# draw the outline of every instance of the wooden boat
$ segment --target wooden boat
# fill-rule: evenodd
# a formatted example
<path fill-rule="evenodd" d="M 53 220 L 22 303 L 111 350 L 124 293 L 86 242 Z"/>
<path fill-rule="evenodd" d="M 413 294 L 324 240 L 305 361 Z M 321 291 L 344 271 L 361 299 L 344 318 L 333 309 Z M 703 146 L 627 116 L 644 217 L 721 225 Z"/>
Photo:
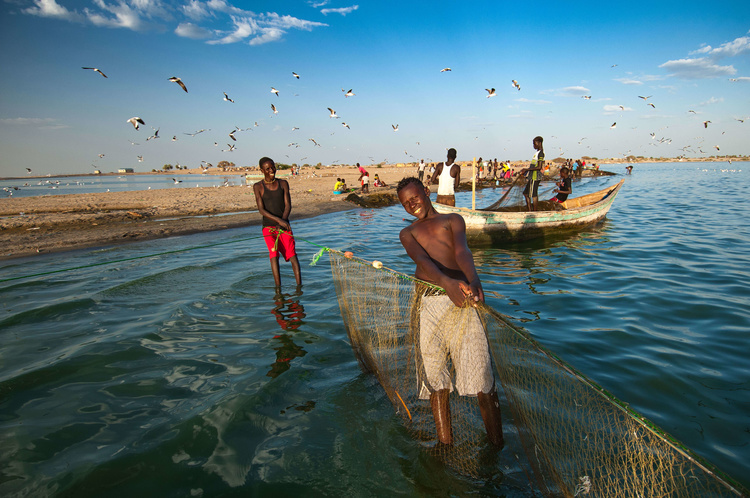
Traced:
<path fill-rule="evenodd" d="M 565 209 L 552 211 L 520 212 L 477 210 L 467 208 L 453 207 L 437 203 L 433 203 L 437 212 L 445 214 L 450 213 L 460 214 L 465 220 L 467 231 L 467 240 L 471 243 L 482 244 L 504 242 L 517 242 L 540 238 L 545 238 L 596 224 L 604 219 L 624 181 L 596 192 L 566 200 L 561 206 Z"/>

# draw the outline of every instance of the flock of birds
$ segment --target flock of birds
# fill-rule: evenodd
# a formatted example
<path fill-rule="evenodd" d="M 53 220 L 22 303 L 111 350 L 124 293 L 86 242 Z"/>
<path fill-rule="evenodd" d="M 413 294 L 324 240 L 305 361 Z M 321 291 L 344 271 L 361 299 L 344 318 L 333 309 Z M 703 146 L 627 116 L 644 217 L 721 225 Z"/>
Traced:
<path fill-rule="evenodd" d="M 259 125 L 256 120 L 253 127 L 243 128 L 236 126 L 228 133 L 228 137 L 231 141 L 222 152 L 233 152 L 237 150 L 237 136 L 239 132 L 251 130 Z M 144 119 L 139 116 L 133 116 L 126 121 L 137 131 L 146 124 Z M 179 76 L 172 76 L 167 80 L 178 85 L 185 93 L 189 93 L 188 88 L 184 81 Z M 639 95 L 638 98 L 651 108 L 656 110 L 656 104 L 650 100 L 653 95 Z M 673 143 L 671 139 L 663 137 L 657 140 L 654 133 L 651 133 L 652 143 L 654 145 Z M 487 99 L 498 96 L 496 88 L 485 88 Z M 336 110 L 328 106 L 328 117 L 332 119 L 341 119 Z M 148 141 L 159 139 L 159 128 L 152 128 L 153 133 L 145 139 Z M 341 91 L 346 99 L 356 95 L 352 88 L 346 90 L 342 87 Z M 85 70 L 89 70 L 99 73 L 102 77 L 107 78 L 106 74 L 101 69 L 94 67 L 81 67 Z M 521 84 L 515 79 L 511 79 L 511 87 L 521 92 Z M 280 112 L 278 107 L 272 102 L 270 106 L 272 117 Z M 224 102 L 236 103 L 226 92 L 222 92 Z M 202 129 L 195 132 L 183 134 L 193 137 L 211 129 Z M 271 86 L 269 91 L 280 98 L 282 93 L 275 87 Z M 314 146 L 321 147 L 320 143 L 313 137 L 307 138 Z M 210 163 L 202 160 L 201 167 L 204 171 L 210 167 Z M 342 120 L 341 125 L 348 130 L 352 130 L 350 124 Z M 391 124 L 392 132 L 399 132 L 399 124 Z M 287 147 L 299 148 L 301 144 L 292 141 Z M 690 145 L 681 149 L 686 152 L 696 152 Z M 445 67 L 439 71 L 445 73 L 453 71 L 450 67 Z M 710 119 L 702 122 L 704 129 L 711 123 Z M 295 79 L 300 80 L 300 75 L 295 72 L 290 72 Z M 580 98 L 587 100 L 592 100 L 592 95 L 584 95 Z M 609 126 L 613 130 L 617 128 L 617 120 Z M 697 148 L 698 152 L 705 154 L 700 143 Z M 144 162 L 143 155 L 137 155 L 138 162 Z M 177 135 L 172 135 L 172 141 L 178 141 Z M 626 111 L 625 106 L 619 105 L 620 111 Z M 293 126 L 292 131 L 300 130 L 299 126 Z M 714 145 L 715 150 L 720 150 L 719 145 Z M 219 146 L 219 142 L 214 142 L 214 146 Z M 696 115 L 694 110 L 687 111 Z M 140 145 L 135 142 L 129 141 L 134 145 Z M 632 151 L 627 151 L 623 156 L 627 155 Z M 744 123 L 743 119 L 736 120 Z M 610 67 L 617 67 L 616 63 Z M 101 153 L 100 158 L 105 157 Z M 581 144 L 583 139 L 577 143 Z M 334 160 L 333 164 L 339 162 Z M 374 163 L 374 158 L 370 158 Z M 388 162 L 387 158 L 383 161 Z M 561 156 L 563 151 L 561 147 Z"/>
<path fill-rule="evenodd" d="M 134 131 L 139 131 L 141 127 L 147 124 L 141 116 L 133 116 L 125 121 L 134 127 Z M 236 126 L 227 135 L 232 142 L 237 142 L 237 132 L 251 130 L 259 125 L 256 120 L 253 127 L 243 128 Z M 184 81 L 179 76 L 172 76 L 167 80 L 178 85 L 185 93 L 189 93 L 188 88 Z M 145 139 L 148 141 L 159 139 L 159 128 L 152 127 L 153 133 Z M 342 87 L 341 91 L 346 99 L 356 95 L 352 88 L 347 90 Z M 341 119 L 333 107 L 328 107 L 329 119 Z M 235 143 L 227 143 L 227 149 L 221 149 L 222 152 L 234 152 L 237 148 Z M 98 68 L 92 67 L 82 67 L 82 69 L 94 71 L 107 78 L 106 74 Z M 496 88 L 487 88 L 487 98 L 495 97 L 497 93 Z M 275 104 L 271 102 L 270 107 L 272 116 L 278 114 L 279 110 Z M 222 92 L 224 101 L 231 103 L 235 102 L 226 92 Z M 192 137 L 211 129 L 202 129 L 192 133 L 183 133 Z M 511 83 L 512 87 L 519 91 L 521 87 L 517 80 L 513 79 Z M 200 167 L 205 171 L 212 165 L 206 161 L 202 161 Z M 281 92 L 275 87 L 271 86 L 269 91 L 279 97 Z M 314 146 L 321 147 L 320 143 L 313 137 L 308 139 Z M 390 124 L 393 132 L 399 132 L 399 124 Z M 351 131 L 351 125 L 342 120 L 341 126 Z M 299 143 L 291 142 L 288 147 L 300 148 Z M 138 162 L 144 162 L 144 155 L 136 155 Z M 300 75 L 293 71 L 292 76 L 299 81 Z M 447 67 L 440 70 L 440 72 L 451 72 L 451 68 Z M 141 144 L 130 140 L 131 145 L 137 146 Z M 299 126 L 293 126 L 292 131 L 300 130 Z M 178 141 L 177 136 L 173 134 L 172 141 Z M 103 158 L 105 154 L 100 154 L 98 158 Z M 214 146 L 218 146 L 219 142 L 214 142 Z M 97 169 L 96 164 L 91 165 Z M 334 161 L 334 165 L 340 161 Z M 408 155 L 408 151 L 403 152 Z M 374 158 L 370 158 L 374 163 Z M 387 158 L 383 161 L 388 162 Z"/>

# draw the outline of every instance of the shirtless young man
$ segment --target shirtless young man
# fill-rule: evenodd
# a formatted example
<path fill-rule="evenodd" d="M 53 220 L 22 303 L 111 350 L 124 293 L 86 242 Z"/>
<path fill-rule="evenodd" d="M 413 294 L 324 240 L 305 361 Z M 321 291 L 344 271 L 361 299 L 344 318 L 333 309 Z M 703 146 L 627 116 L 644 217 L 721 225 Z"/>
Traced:
<path fill-rule="evenodd" d="M 402 178 L 397 187 L 398 197 L 407 213 L 418 219 L 400 232 L 400 241 L 416 265 L 415 277 L 435 284 L 445 289 L 447 295 L 423 296 L 420 305 L 420 349 L 422 354 L 431 405 L 440 443 L 448 444 L 453 443 L 449 404 L 449 393 L 454 388 L 447 369 L 447 355 L 450 355 L 456 371 L 456 387 L 460 395 L 477 396 L 481 413 L 489 440 L 498 447 L 503 445 L 501 416 L 485 332 L 477 313 L 473 312 L 464 336 L 457 341 L 453 331 L 440 330 L 441 317 L 453 311 L 455 307 L 475 306 L 484 300 L 483 290 L 466 240 L 465 221 L 458 214 L 439 214 L 434 208 L 425 187 L 417 178 Z"/>

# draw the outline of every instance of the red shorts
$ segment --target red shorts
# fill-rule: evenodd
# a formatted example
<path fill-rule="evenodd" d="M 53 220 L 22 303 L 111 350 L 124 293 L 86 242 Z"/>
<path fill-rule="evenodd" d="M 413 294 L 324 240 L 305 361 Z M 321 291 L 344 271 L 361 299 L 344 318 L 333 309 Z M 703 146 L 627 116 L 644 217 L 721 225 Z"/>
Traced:
<path fill-rule="evenodd" d="M 269 251 L 269 258 L 276 258 L 280 254 L 288 261 L 294 256 L 296 256 L 295 245 L 295 240 L 291 233 L 280 229 L 276 227 L 267 227 L 263 227 L 263 235 Z"/>

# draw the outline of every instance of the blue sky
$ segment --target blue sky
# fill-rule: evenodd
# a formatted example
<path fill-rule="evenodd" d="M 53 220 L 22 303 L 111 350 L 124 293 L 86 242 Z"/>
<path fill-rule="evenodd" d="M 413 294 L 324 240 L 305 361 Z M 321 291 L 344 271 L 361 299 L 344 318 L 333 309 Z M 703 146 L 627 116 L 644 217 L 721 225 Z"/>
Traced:
<path fill-rule="evenodd" d="M 145 172 L 168 163 L 197 167 L 202 160 L 215 164 L 224 159 L 240 165 L 254 165 L 265 154 L 282 163 L 363 163 L 443 160 L 447 147 L 456 147 L 459 161 L 477 157 L 519 160 L 532 158 L 532 137 L 544 136 L 546 157 L 621 157 L 628 154 L 659 157 L 750 153 L 750 2 L 481 2 L 348 2 L 339 0 L 266 2 L 137 0 L 2 0 L 0 7 L 0 176 L 25 176 L 27 166 L 36 174 L 80 173 L 129 167 Z M 126 120 L 139 115 L 147 123 L 137 131 Z M 179 76 L 188 88 L 188 94 L 168 78 Z M 158 128 L 160 139 L 145 140 Z M 98 67 L 108 78 L 85 69 Z M 228 134 L 239 126 L 234 143 Z M 496 88 L 496 96 L 488 98 L 488 88 Z M 328 106 L 341 118 L 329 118 Z M 347 98 L 342 91 L 351 89 L 355 95 Z M 235 103 L 223 100 L 225 91 Z"/>

